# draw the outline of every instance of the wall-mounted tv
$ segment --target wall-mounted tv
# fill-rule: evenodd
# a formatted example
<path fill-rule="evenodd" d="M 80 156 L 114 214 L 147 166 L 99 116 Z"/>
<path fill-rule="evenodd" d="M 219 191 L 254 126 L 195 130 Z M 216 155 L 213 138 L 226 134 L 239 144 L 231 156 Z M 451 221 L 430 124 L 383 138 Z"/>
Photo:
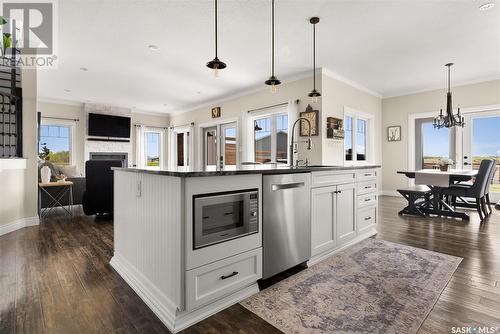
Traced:
<path fill-rule="evenodd" d="M 90 113 L 89 112 L 88 135 L 91 136 L 107 137 L 118 138 L 130 138 L 131 119 L 129 117 L 115 116 L 102 114 Z"/>

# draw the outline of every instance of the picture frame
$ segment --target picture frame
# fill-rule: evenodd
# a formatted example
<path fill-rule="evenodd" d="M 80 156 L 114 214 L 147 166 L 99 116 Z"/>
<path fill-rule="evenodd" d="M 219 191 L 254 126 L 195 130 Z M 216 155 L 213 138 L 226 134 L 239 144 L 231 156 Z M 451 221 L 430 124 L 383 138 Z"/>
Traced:
<path fill-rule="evenodd" d="M 300 112 L 300 116 L 301 118 L 305 118 L 309 120 L 311 124 L 311 136 L 318 136 L 319 134 L 318 127 L 319 129 L 319 111 L 312 108 L 309 104 L 304 112 Z M 309 134 L 308 123 L 302 120 L 300 122 L 300 128 L 299 135 L 302 136 L 308 136 Z"/>
<path fill-rule="evenodd" d="M 211 109 L 211 114 L 212 118 L 219 118 L 221 115 L 221 107 L 215 107 Z"/>
<path fill-rule="evenodd" d="M 387 140 L 390 142 L 397 141 L 401 141 L 401 126 L 388 126 L 387 129 Z"/>

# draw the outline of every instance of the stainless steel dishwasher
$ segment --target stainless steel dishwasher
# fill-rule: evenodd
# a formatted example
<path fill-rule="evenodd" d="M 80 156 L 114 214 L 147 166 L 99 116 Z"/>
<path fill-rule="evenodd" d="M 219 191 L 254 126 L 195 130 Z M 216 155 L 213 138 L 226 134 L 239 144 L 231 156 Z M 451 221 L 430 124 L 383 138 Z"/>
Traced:
<path fill-rule="evenodd" d="M 268 175 L 263 175 L 263 278 L 265 279 L 308 260 L 311 254 L 311 224 L 310 220 L 311 182 L 311 173 L 295 173 L 294 174 Z"/>

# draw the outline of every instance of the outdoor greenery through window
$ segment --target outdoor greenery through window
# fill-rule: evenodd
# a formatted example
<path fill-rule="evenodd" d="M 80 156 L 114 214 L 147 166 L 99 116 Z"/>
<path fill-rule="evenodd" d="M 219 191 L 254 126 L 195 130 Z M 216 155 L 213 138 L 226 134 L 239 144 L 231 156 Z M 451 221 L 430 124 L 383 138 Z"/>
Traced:
<path fill-rule="evenodd" d="M 145 132 L 146 142 L 146 151 L 145 149 L 146 157 L 146 167 L 160 167 L 160 163 L 161 141 L 161 134 L 157 132 Z"/>
<path fill-rule="evenodd" d="M 71 126 L 55 125 L 41 125 L 40 128 L 39 154 L 40 158 L 58 165 L 71 165 Z"/>
<path fill-rule="evenodd" d="M 263 163 L 270 162 L 276 162 L 287 163 L 288 131 L 288 114 L 279 114 L 260 118 L 255 120 L 254 125 L 254 150 L 255 162 L 259 162 Z"/>

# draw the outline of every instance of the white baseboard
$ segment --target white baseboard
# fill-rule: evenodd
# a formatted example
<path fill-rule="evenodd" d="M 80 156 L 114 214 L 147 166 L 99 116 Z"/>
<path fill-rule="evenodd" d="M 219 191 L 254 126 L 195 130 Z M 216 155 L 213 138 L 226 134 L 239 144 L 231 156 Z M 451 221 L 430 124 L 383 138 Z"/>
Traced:
<path fill-rule="evenodd" d="M 27 217 L 29 218 L 25 218 L 19 219 L 13 222 L 2 225 L 0 225 L 0 236 L 4 235 L 6 234 L 20 229 L 26 227 L 39 225 L 39 217 Z"/>
<path fill-rule="evenodd" d="M 383 196 L 398 197 L 402 197 L 397 191 L 389 190 L 383 190 L 379 192 L 379 196 Z"/>
<path fill-rule="evenodd" d="M 165 325 L 171 332 L 176 333 L 224 309 L 245 299 L 254 294 L 259 292 L 257 282 L 237 292 L 213 302 L 208 305 L 199 308 L 188 312 L 184 311 L 179 311 L 179 306 L 177 306 L 166 296 L 153 286 L 153 284 L 133 267 L 130 263 L 119 254 L 115 253 L 110 262 L 111 265 Z"/>

